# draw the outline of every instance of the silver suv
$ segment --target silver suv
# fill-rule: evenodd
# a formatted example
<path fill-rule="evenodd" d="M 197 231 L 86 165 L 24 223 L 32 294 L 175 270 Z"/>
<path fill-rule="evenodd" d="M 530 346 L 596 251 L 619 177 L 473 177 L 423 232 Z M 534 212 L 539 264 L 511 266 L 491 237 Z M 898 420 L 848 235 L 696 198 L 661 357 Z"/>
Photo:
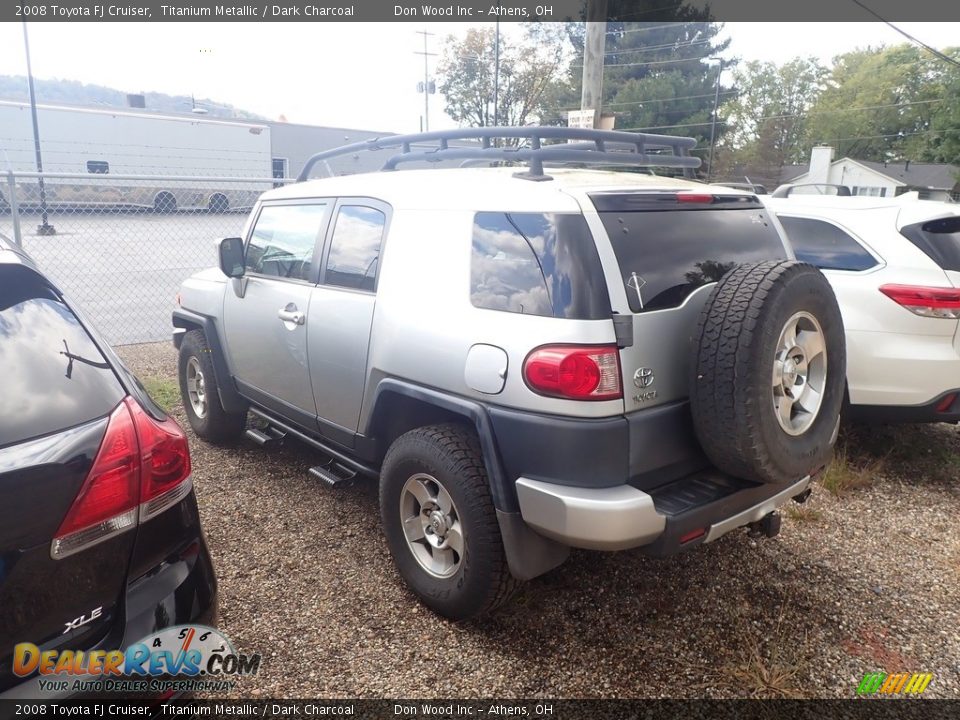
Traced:
<path fill-rule="evenodd" d="M 751 193 L 655 175 L 638 167 L 696 168 L 691 139 L 560 128 L 490 128 L 389 137 L 315 155 L 300 174 L 305 181 L 315 163 L 339 153 L 398 148 L 385 170 L 412 161 L 491 161 L 528 167 L 466 167 L 373 173 L 306 181 L 265 193 L 254 206 L 243 235 L 220 243 L 220 268 L 197 273 L 183 284 L 173 316 L 183 404 L 197 436 L 223 442 L 243 433 L 262 445 L 293 437 L 317 448 L 323 461 L 310 472 L 332 486 L 360 475 L 379 480 L 382 521 L 391 553 L 405 582 L 427 605 L 448 618 L 466 618 L 496 607 L 522 582 L 561 565 L 572 547 L 611 551 L 636 548 L 662 556 L 715 540 L 736 527 L 773 537 L 780 527 L 776 509 L 790 499 L 805 500 L 811 478 L 826 465 L 836 434 L 845 378 L 843 325 L 831 287 L 815 268 L 795 261 L 778 223 Z"/>

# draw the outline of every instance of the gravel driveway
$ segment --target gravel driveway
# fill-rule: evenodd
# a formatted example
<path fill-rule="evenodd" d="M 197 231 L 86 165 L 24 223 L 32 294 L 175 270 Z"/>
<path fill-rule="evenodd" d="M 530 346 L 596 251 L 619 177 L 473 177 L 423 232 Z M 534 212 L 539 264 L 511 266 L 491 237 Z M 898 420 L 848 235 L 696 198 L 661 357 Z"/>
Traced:
<path fill-rule="evenodd" d="M 376 487 L 371 483 L 333 491 L 307 474 L 315 456 L 295 442 L 271 453 L 242 440 L 230 448 L 213 447 L 191 436 L 196 491 L 220 582 L 221 627 L 243 651 L 264 654 L 259 675 L 240 680 L 237 696 L 290 697 L 597 697 L 852 697 L 865 672 L 933 672 L 927 696 L 960 698 L 960 434 L 951 427 L 934 426 L 897 431 L 871 430 L 855 441 L 862 452 L 888 456 L 870 483 L 836 497 L 818 487 L 805 506 L 793 506 L 777 539 L 752 540 L 739 530 L 712 544 L 668 560 L 654 560 L 634 552 L 606 554 L 575 551 L 564 566 L 526 585 L 514 602 L 494 616 L 461 625 L 441 619 L 419 605 L 396 575 L 379 525 Z M 175 378 L 176 356 L 171 344 L 120 347 L 120 355 L 141 378 Z M 173 413 L 187 427 L 180 406 Z"/>

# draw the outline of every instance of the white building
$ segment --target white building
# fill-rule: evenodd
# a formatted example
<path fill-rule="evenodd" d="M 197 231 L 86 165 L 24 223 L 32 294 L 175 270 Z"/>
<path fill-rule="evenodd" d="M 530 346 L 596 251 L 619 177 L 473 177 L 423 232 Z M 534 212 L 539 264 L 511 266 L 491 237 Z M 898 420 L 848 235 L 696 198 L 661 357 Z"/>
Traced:
<path fill-rule="evenodd" d="M 890 163 L 857 160 L 847 157 L 834 160 L 834 147 L 820 146 L 812 149 L 809 167 L 797 166 L 785 166 L 779 180 L 784 183 L 805 184 L 832 184 L 848 186 L 854 195 L 866 195 L 890 197 L 917 190 L 921 199 L 944 200 L 960 200 L 960 170 L 957 166 L 940 163 L 916 163 L 909 161 Z"/>

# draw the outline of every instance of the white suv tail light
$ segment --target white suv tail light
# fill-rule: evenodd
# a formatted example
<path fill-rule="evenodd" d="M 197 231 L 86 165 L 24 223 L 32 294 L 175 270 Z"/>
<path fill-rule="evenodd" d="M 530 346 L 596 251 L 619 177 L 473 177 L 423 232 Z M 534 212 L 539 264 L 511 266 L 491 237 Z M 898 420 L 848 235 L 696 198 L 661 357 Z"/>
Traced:
<path fill-rule="evenodd" d="M 903 307 L 920 316 L 933 318 L 960 319 L 960 289 L 956 288 L 932 287 L 892 284 L 880 286 L 879 290 Z"/>

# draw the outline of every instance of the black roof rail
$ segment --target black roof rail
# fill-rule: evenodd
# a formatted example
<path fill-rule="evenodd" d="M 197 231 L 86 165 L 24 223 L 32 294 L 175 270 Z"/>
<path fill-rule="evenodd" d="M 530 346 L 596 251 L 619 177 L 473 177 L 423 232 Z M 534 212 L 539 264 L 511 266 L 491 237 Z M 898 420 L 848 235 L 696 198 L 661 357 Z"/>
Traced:
<path fill-rule="evenodd" d="M 401 163 L 417 161 L 439 162 L 445 160 L 497 160 L 527 162 L 528 171 L 515 176 L 533 180 L 550 180 L 544 173 L 543 163 L 573 163 L 595 165 L 622 165 L 683 168 L 686 177 L 692 177 L 694 169 L 701 165 L 701 159 L 688 155 L 697 142 L 693 138 L 609 130 L 557 127 L 528 126 L 524 127 L 491 127 L 469 128 L 380 137 L 316 153 L 308 159 L 298 177 L 298 183 L 307 180 L 315 164 L 328 159 L 365 150 L 376 151 L 399 148 L 400 152 L 388 158 L 380 170 L 385 171 L 395 170 Z M 530 141 L 528 147 L 495 147 L 491 141 L 497 139 L 518 139 Z M 451 141 L 480 141 L 480 146 L 449 145 Z M 437 143 L 435 148 L 423 150 L 411 145 L 433 141 Z M 561 141 L 577 140 L 585 142 L 542 144 L 547 139 Z M 649 151 L 671 150 L 670 154 Z M 620 150 L 611 149 L 608 144 L 619 146 Z"/>
<path fill-rule="evenodd" d="M 771 197 L 780 198 L 785 198 L 790 196 L 797 188 L 831 188 L 837 192 L 832 192 L 804 193 L 805 194 L 818 194 L 828 196 L 851 196 L 852 194 L 849 187 L 841 184 L 821 183 L 805 183 L 797 184 L 787 183 L 777 187 L 771 195 Z"/>

